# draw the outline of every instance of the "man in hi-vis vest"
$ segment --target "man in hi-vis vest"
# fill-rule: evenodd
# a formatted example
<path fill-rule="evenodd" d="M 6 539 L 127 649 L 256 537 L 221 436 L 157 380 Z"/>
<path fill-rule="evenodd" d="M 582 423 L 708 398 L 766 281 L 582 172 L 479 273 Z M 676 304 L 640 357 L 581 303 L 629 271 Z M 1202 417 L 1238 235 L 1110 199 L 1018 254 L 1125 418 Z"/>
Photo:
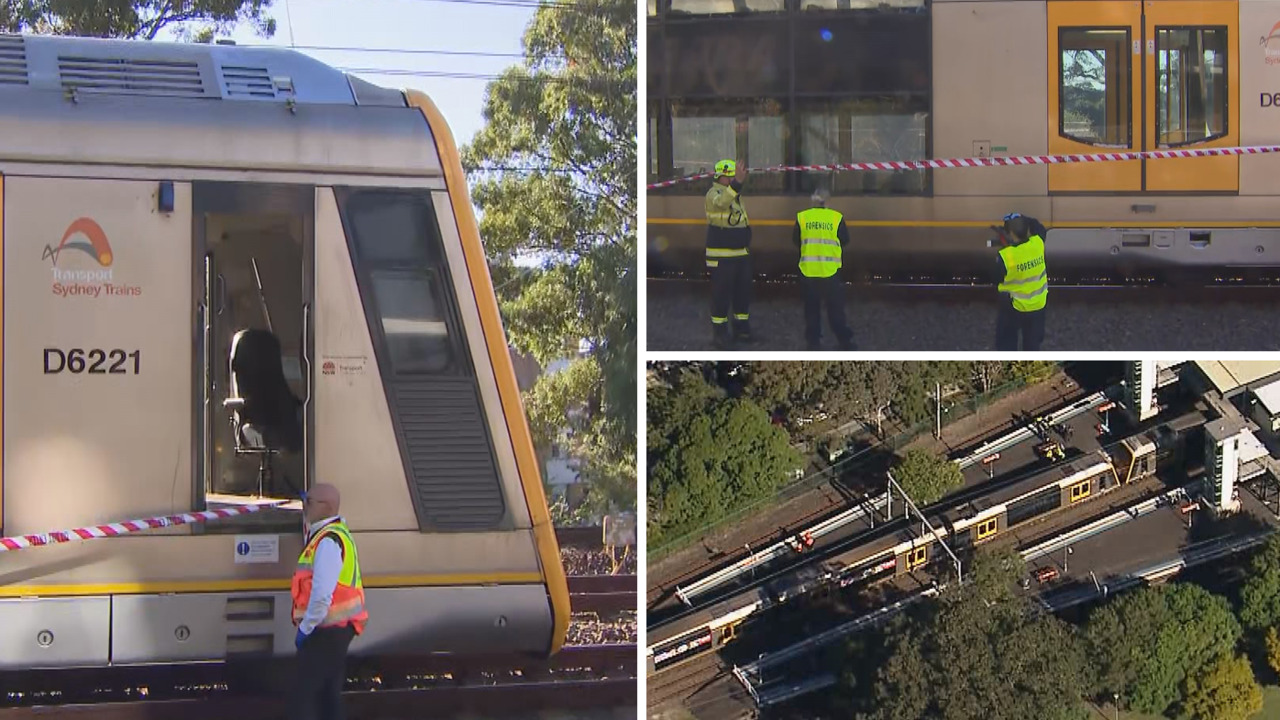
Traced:
<path fill-rule="evenodd" d="M 747 175 L 746 167 L 740 168 L 735 161 L 727 159 L 716 163 L 713 184 L 706 194 L 704 204 L 708 224 L 706 242 L 706 265 L 709 271 L 711 284 L 711 315 L 713 330 L 713 344 L 716 349 L 729 349 L 735 340 L 748 343 L 752 341 L 749 319 L 749 309 L 753 279 L 749 253 L 752 232 L 741 194 Z M 733 311 L 732 336 L 729 314 L 731 307 Z"/>
<path fill-rule="evenodd" d="M 829 196 L 826 190 L 820 188 L 810 197 L 814 207 L 798 213 L 793 232 L 793 242 L 799 247 L 799 268 L 803 278 L 805 333 L 808 350 L 820 349 L 821 331 L 821 307 L 824 301 L 827 307 L 828 322 L 841 350 L 855 350 L 851 332 L 845 323 L 843 282 L 839 274 L 842 264 L 842 249 L 849 243 L 849 233 L 841 213 L 825 207 Z"/>
<path fill-rule="evenodd" d="M 1023 351 L 1039 351 L 1045 332 L 1045 311 L 1048 289 L 1044 241 L 1043 236 L 1048 233 L 1038 220 L 1015 212 L 1004 217 L 1001 247 L 998 254 L 1000 281 L 997 289 L 1008 297 L 1001 303 L 997 318 L 996 347 L 997 351 L 1018 351 L 1020 338 Z"/>
<path fill-rule="evenodd" d="M 368 618 L 357 552 L 350 532 L 339 515 L 340 495 L 333 485 L 319 484 L 303 495 L 305 515 L 308 526 L 307 538 L 291 584 L 293 622 L 298 627 L 295 642 L 298 651 L 299 695 L 294 704 L 292 716 L 299 720 L 342 719 L 344 715 L 341 696 L 345 680 L 345 658 L 352 639 L 363 631 Z"/>

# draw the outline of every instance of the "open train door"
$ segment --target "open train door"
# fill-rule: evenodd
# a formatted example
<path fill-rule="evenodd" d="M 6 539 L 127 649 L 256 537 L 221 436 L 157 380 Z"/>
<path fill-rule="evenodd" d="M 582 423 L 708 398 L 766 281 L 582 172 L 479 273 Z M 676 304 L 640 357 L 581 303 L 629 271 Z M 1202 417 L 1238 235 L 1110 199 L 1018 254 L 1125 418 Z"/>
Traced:
<path fill-rule="evenodd" d="M 1238 0 L 1127 0 L 1123 2 L 1068 0 L 1048 3 L 1049 93 L 1049 151 L 1053 154 L 1071 154 L 1229 147 L 1239 144 L 1239 72 L 1231 58 L 1238 58 Z M 1050 193 L 1237 192 L 1239 188 L 1239 157 L 1156 159 L 1055 165 L 1048 167 Z"/>
<path fill-rule="evenodd" d="M 197 381 L 201 483 L 197 483 L 196 506 L 297 498 L 310 484 L 313 447 L 311 314 L 313 285 L 314 191 L 313 187 L 200 182 L 193 185 L 193 222 L 199 261 L 196 302 L 199 343 Z"/>

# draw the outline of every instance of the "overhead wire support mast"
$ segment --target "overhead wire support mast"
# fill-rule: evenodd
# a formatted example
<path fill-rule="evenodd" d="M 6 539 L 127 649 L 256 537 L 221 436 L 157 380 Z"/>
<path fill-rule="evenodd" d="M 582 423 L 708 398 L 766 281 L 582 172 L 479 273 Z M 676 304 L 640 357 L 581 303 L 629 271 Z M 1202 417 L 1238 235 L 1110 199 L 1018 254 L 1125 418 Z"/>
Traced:
<path fill-rule="evenodd" d="M 886 471 L 889 485 L 887 512 L 890 520 L 892 516 L 891 504 L 892 496 L 892 491 L 895 487 L 902 496 L 908 510 L 915 513 L 930 533 L 950 556 L 955 563 L 956 567 L 958 584 L 963 584 L 962 565 L 960 560 L 945 541 L 942 534 L 935 530 L 924 515 L 919 510 L 906 492 L 893 478 L 891 472 Z"/>

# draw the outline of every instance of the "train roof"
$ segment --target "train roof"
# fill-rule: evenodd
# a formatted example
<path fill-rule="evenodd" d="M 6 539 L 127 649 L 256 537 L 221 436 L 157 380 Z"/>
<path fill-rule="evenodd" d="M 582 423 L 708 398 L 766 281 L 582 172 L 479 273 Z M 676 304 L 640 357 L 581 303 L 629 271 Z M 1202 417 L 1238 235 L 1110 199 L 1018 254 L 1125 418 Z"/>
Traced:
<path fill-rule="evenodd" d="M 448 132 L 434 106 L 409 93 L 375 86 L 295 51 L 285 49 L 23 35 L 0 35 L 0 172 L 50 174 L 49 164 L 73 168 L 93 165 L 98 178 L 119 175 L 178 180 L 242 178 L 245 171 L 260 173 L 259 181 L 272 182 L 271 172 L 287 182 L 368 183 L 443 187 L 443 161 L 437 147 L 437 135 Z"/>
<path fill-rule="evenodd" d="M 0 89 L 7 91 L 45 91 L 148 96 L 246 102 L 283 102 L 290 99 L 299 104 L 374 105 L 406 107 L 401 93 L 363 81 L 296 51 L 282 48 L 239 47 L 234 45 L 151 42 L 74 37 L 0 34 Z"/>

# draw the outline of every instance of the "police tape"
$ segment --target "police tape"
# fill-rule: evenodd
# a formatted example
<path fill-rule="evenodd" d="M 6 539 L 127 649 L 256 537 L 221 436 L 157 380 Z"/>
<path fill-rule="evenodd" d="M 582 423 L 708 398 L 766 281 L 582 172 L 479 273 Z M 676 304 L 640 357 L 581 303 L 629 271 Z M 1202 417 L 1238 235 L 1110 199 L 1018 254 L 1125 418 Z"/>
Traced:
<path fill-rule="evenodd" d="M 238 508 L 210 510 L 164 516 L 159 516 L 44 533 L 0 538 L 0 552 L 15 551 L 23 548 L 113 537 L 148 530 L 178 526 L 228 518 L 273 509 L 287 503 L 283 501 L 261 505 L 251 505 Z"/>
<path fill-rule="evenodd" d="M 947 169 L 1002 166 L 1019 166 L 1155 159 L 1169 159 L 1248 155 L 1280 152 L 1280 145 L 1258 146 L 1099 153 L 1089 154 L 958 158 L 933 160 L 864 162 L 824 165 L 781 166 L 749 169 L 748 173 L 810 172 L 838 171 Z M 675 179 L 649 184 L 647 190 L 663 188 L 714 176 L 711 171 Z"/>

